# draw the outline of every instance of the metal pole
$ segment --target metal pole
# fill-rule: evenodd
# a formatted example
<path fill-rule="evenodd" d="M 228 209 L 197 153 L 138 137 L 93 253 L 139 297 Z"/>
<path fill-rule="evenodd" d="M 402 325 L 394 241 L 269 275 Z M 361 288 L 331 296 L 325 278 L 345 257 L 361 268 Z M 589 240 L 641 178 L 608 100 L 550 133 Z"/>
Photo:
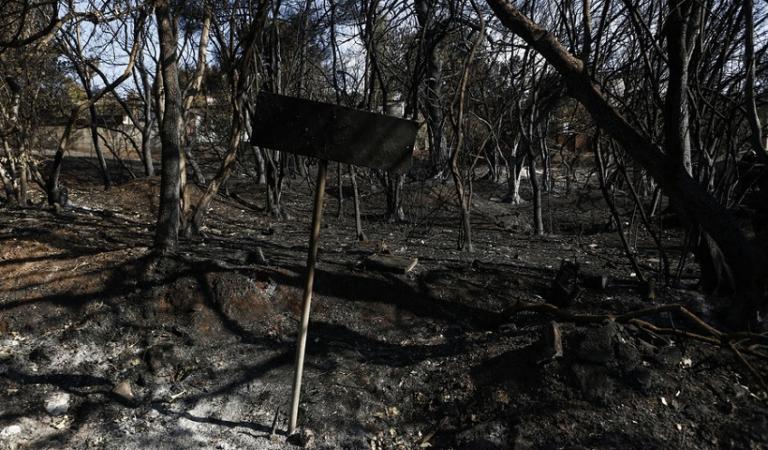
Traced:
<path fill-rule="evenodd" d="M 303 308 L 301 325 L 299 332 L 295 366 L 295 374 L 293 384 L 291 412 L 288 434 L 293 434 L 297 426 L 301 386 L 310 312 L 316 262 L 324 198 L 328 161 L 319 159 L 312 225 L 307 262 L 307 275 L 303 300 Z"/>

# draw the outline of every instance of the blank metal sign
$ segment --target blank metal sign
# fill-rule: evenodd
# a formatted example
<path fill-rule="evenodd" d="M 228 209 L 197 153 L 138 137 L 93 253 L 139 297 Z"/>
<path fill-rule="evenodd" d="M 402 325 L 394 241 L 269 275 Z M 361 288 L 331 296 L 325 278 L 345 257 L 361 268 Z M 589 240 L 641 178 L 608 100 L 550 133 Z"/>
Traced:
<path fill-rule="evenodd" d="M 281 150 L 322 159 L 378 169 L 403 172 L 409 168 L 418 125 L 416 122 L 384 115 L 371 113 L 331 104 L 262 92 L 258 97 L 253 122 L 252 144 L 272 149 Z"/>

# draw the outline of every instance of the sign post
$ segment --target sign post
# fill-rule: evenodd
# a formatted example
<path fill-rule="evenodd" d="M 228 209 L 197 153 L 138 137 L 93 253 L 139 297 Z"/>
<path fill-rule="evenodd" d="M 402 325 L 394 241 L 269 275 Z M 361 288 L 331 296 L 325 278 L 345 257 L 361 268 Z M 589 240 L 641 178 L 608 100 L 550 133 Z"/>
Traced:
<path fill-rule="evenodd" d="M 315 191 L 311 230 L 307 260 L 307 274 L 303 299 L 301 325 L 299 329 L 288 434 L 292 434 L 296 430 L 307 337 L 324 199 L 328 160 L 396 172 L 404 172 L 409 167 L 417 129 L 415 122 L 393 117 L 356 110 L 335 105 L 262 92 L 258 98 L 253 120 L 251 144 L 317 158 L 319 162 Z"/>
<path fill-rule="evenodd" d="M 316 263 L 324 198 L 328 160 L 320 160 L 318 169 L 309 246 L 307 261 L 307 275 L 303 299 L 302 315 L 298 338 L 294 378 L 292 389 L 291 415 L 289 425 L 289 434 L 293 433 L 297 425 L 301 386 L 308 329 L 313 288 L 315 267 Z"/>

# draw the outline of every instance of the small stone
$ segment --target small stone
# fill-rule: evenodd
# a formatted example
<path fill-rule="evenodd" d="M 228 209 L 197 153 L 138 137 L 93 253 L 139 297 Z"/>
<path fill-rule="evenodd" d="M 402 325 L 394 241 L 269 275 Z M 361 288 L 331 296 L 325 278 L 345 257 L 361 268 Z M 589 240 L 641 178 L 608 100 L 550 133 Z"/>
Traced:
<path fill-rule="evenodd" d="M 57 392 L 48 397 L 45 406 L 46 411 L 50 414 L 54 416 L 58 416 L 66 414 L 70 408 L 71 396 L 69 393 L 61 392 Z"/>
<path fill-rule="evenodd" d="M 10 425 L 10 426 L 3 428 L 0 432 L 0 437 L 6 438 L 17 434 L 20 434 L 22 430 L 21 426 L 17 425 Z"/>
<path fill-rule="evenodd" d="M 124 401 L 131 402 L 135 399 L 130 382 L 126 380 L 117 384 L 111 392 Z"/>
<path fill-rule="evenodd" d="M 305 448 L 314 448 L 315 444 L 315 436 L 313 431 L 307 428 L 302 428 L 297 432 L 293 434 L 289 438 L 289 442 L 295 445 Z"/>
<path fill-rule="evenodd" d="M 64 417 L 59 419 L 53 422 L 52 425 L 55 429 L 60 430 L 62 430 L 66 428 L 70 425 L 72 421 L 70 417 L 66 416 Z"/>

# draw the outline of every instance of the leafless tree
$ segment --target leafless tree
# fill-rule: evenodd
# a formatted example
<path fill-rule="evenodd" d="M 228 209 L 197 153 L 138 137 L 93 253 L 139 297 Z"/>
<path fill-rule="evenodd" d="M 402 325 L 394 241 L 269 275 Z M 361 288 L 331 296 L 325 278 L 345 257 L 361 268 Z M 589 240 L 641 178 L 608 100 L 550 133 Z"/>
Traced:
<path fill-rule="evenodd" d="M 547 60 L 563 78 L 570 94 L 582 103 L 591 115 L 595 123 L 620 144 L 627 153 L 650 174 L 672 201 L 681 214 L 700 226 L 724 256 L 724 260 L 736 280 L 736 287 L 743 293 L 742 300 L 733 308 L 743 320 L 754 320 L 756 311 L 765 305 L 765 257 L 746 237 L 728 210 L 690 175 L 684 165 L 680 163 L 680 156 L 671 149 L 666 149 L 654 141 L 651 135 L 631 123 L 616 107 L 594 76 L 587 68 L 586 63 L 567 49 L 554 34 L 532 21 L 511 3 L 503 0 L 488 0 L 489 4 L 504 25 L 521 37 Z M 682 126 L 679 114 L 663 119 L 676 122 L 676 127 Z M 673 125 L 666 125 L 664 130 L 671 130 Z"/>

